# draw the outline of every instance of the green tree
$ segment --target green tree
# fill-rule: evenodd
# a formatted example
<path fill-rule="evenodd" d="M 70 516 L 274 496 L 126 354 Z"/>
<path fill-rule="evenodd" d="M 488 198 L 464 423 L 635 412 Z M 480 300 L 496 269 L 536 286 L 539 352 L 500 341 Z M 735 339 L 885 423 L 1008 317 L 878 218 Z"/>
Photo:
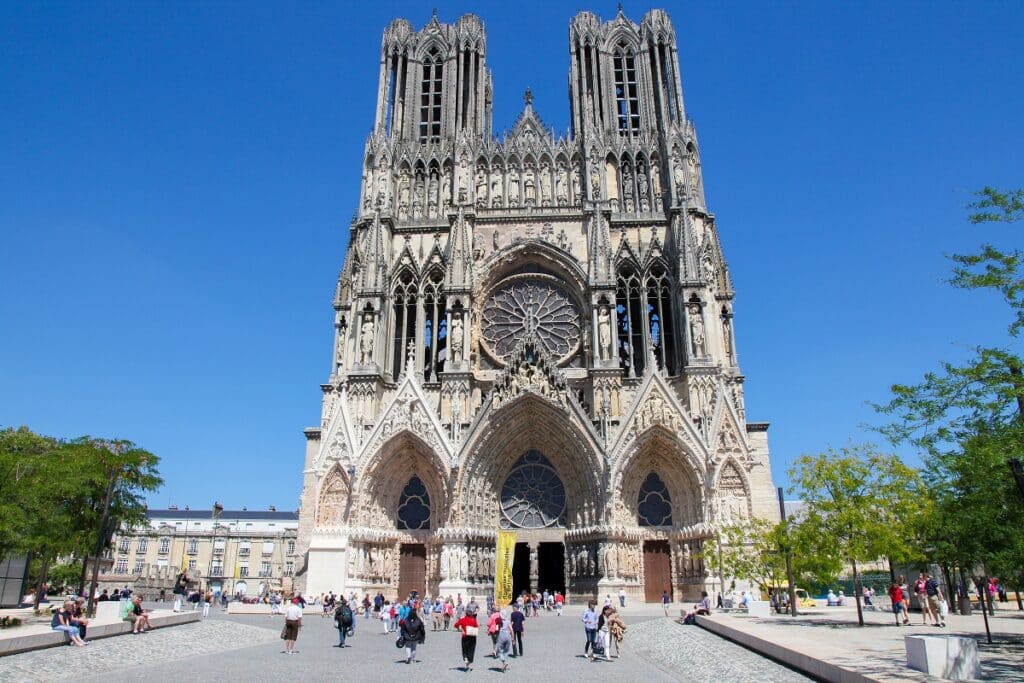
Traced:
<path fill-rule="evenodd" d="M 905 543 L 904 536 L 907 528 L 919 525 L 926 495 L 917 471 L 903 463 L 897 456 L 879 453 L 870 446 L 852 446 L 815 455 L 804 455 L 797 459 L 788 475 L 805 503 L 799 523 L 800 552 L 849 562 L 853 571 L 854 591 L 859 624 L 863 625 L 857 564 L 889 556 Z"/>
<path fill-rule="evenodd" d="M 927 482 L 935 492 L 936 504 L 927 526 L 927 546 L 932 560 L 971 571 L 979 562 L 991 569 L 1000 568 L 1004 577 L 1014 578 L 1021 588 L 1024 549 L 1008 531 L 1020 527 L 1024 506 L 1014 489 L 1006 458 L 1022 453 L 1024 422 L 1024 363 L 1017 348 L 1019 335 L 1024 327 L 1024 255 L 1019 249 L 1004 249 L 985 242 L 976 253 L 951 255 L 953 267 L 949 283 L 959 289 L 996 292 L 1009 308 L 1008 340 L 1005 346 L 976 346 L 971 357 L 962 364 L 943 362 L 937 371 L 927 373 L 919 384 L 896 384 L 889 402 L 874 407 L 893 421 L 877 429 L 895 443 L 907 443 L 921 449 L 925 455 Z M 974 224 L 1013 224 L 1024 219 L 1024 190 L 1001 191 L 988 186 L 979 192 L 968 220 Z"/>

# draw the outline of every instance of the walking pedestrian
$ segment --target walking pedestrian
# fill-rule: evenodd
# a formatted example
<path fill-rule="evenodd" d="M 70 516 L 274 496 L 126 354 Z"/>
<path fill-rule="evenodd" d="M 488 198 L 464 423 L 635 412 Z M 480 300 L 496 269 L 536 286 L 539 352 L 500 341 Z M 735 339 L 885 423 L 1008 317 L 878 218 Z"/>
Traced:
<path fill-rule="evenodd" d="M 609 632 L 610 637 L 608 646 L 610 655 L 610 646 L 614 643 L 615 649 L 614 658 L 620 657 L 622 642 L 627 628 L 618 612 L 613 607 L 611 614 L 608 618 Z"/>
<path fill-rule="evenodd" d="M 303 611 L 297 599 L 291 602 L 286 611 L 284 628 L 281 636 L 285 643 L 285 649 L 282 653 L 289 654 L 297 654 L 298 652 L 294 648 L 302 622 L 302 617 Z"/>
<path fill-rule="evenodd" d="M 605 605 L 598 619 L 597 643 L 606 661 L 611 661 L 610 650 L 610 620 L 614 607 L 610 605 Z"/>
<path fill-rule="evenodd" d="M 454 629 L 462 631 L 461 643 L 462 653 L 465 671 L 471 671 L 474 659 L 479 629 L 477 618 L 477 607 L 475 602 L 471 602 L 464 608 L 465 612 L 464 616 L 454 623 Z"/>
<path fill-rule="evenodd" d="M 625 607 L 626 597 L 626 593 L 624 588 L 620 588 L 618 596 L 621 609 Z"/>
<path fill-rule="evenodd" d="M 671 602 L 671 598 L 667 589 L 663 593 L 661 599 L 662 606 L 663 606 L 664 614 L 667 618 L 669 615 L 669 606 Z"/>
<path fill-rule="evenodd" d="M 584 626 L 586 637 L 586 641 L 584 651 L 584 655 L 589 657 L 592 661 L 593 657 L 592 650 L 595 644 L 596 635 L 598 626 L 598 616 L 595 610 L 595 601 L 589 601 L 587 608 L 583 613 L 581 619 Z"/>
<path fill-rule="evenodd" d="M 342 648 L 346 647 L 346 639 L 353 624 L 354 618 L 351 607 L 343 596 L 339 602 L 334 614 L 335 623 L 339 633 L 339 642 L 335 647 Z"/>
<path fill-rule="evenodd" d="M 415 660 L 417 645 L 425 642 L 425 625 L 415 609 L 411 609 L 408 615 L 402 623 L 400 633 L 404 644 L 406 656 L 406 663 L 408 664 Z"/>
<path fill-rule="evenodd" d="M 205 620 L 209 615 L 210 607 L 213 600 L 213 595 L 211 591 L 207 590 L 204 596 L 203 603 L 202 616 Z"/>
<path fill-rule="evenodd" d="M 905 612 L 905 604 L 903 598 L 903 593 L 901 588 L 898 583 L 894 581 L 890 585 L 888 592 L 891 602 L 896 621 L 896 625 L 901 626 L 901 620 L 904 625 L 908 623 Z"/>
<path fill-rule="evenodd" d="M 520 657 L 524 656 L 523 643 L 525 616 L 519 609 L 517 605 L 514 605 L 509 619 L 513 638 L 512 647 L 512 657 Z"/>
<path fill-rule="evenodd" d="M 554 601 L 556 613 L 556 616 L 561 616 L 562 611 L 564 606 L 564 595 L 559 591 L 555 594 Z"/>
<path fill-rule="evenodd" d="M 929 610 L 937 627 L 946 627 L 945 616 L 942 612 L 944 597 L 936 579 L 926 572 L 924 576 L 926 580 L 925 587 L 926 601 Z"/>
<path fill-rule="evenodd" d="M 448 630 L 454 613 L 454 606 L 450 596 L 444 603 L 443 619 L 444 629 L 446 631 Z"/>
<path fill-rule="evenodd" d="M 503 614 L 499 613 L 498 620 L 499 629 L 497 637 L 496 648 L 498 657 L 502 663 L 502 672 L 507 671 L 509 665 L 508 660 L 509 651 L 512 645 L 513 639 L 513 635 L 511 629 L 511 625 L 505 618 Z"/>
<path fill-rule="evenodd" d="M 913 590 L 918 600 L 921 609 L 922 621 L 922 626 L 927 625 L 929 619 L 932 615 L 928 604 L 926 588 L 927 579 L 924 573 L 920 573 L 918 578 L 914 583 Z M 937 624 L 937 620 L 932 619 L 934 623 Z"/>
<path fill-rule="evenodd" d="M 497 657 L 497 644 L 499 632 L 504 624 L 500 613 L 496 606 L 491 605 L 490 612 L 488 617 L 487 628 L 487 632 L 492 641 L 492 657 Z"/>

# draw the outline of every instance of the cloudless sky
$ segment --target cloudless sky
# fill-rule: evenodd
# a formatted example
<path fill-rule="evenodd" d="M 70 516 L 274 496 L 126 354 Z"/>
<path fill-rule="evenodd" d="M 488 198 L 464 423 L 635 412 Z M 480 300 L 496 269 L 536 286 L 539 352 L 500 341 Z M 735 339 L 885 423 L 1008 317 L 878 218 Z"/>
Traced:
<path fill-rule="evenodd" d="M 430 19 L 431 3 L 377 1 L 364 3 L 168 2 L 0 3 L 0 425 L 22 425 L 56 436 L 94 435 L 128 438 L 160 455 L 166 484 L 150 505 L 297 507 L 305 449 L 302 427 L 318 424 L 320 385 L 328 376 L 333 331 L 331 300 L 358 191 L 363 144 L 373 122 L 382 29 L 398 15 L 420 27 Z M 750 421 L 769 421 L 773 473 L 779 486 L 797 455 L 874 436 L 860 425 L 879 421 L 865 401 L 885 401 L 890 383 L 915 381 L 942 359 L 961 359 L 975 343 L 1005 343 L 1006 312 L 991 296 L 949 289 L 944 254 L 972 249 L 984 239 L 1017 247 L 1012 227 L 969 227 L 964 207 L 981 186 L 1024 186 L 1024 91 L 1021 66 L 1024 4 L 1013 2 L 806 2 L 662 2 L 676 25 L 686 110 L 699 129 L 708 205 L 715 214 L 735 284 L 737 340 Z M 529 85 L 540 117 L 560 133 L 568 129 L 568 22 L 583 7 L 611 20 L 617 4 L 570 2 L 435 3 L 442 22 L 475 11 L 488 26 L 488 63 L 494 72 L 496 131 L 511 127 Z M 626 14 L 638 22 L 650 5 L 625 2 Z"/>

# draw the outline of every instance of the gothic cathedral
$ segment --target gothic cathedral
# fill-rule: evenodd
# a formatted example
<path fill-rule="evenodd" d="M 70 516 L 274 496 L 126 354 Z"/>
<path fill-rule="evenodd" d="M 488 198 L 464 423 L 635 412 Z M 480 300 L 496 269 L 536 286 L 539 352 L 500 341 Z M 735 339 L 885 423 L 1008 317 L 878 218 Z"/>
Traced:
<path fill-rule="evenodd" d="M 635 599 L 658 600 L 665 589 L 678 601 L 715 587 L 719 579 L 701 559 L 702 545 L 720 524 L 750 516 L 777 518 L 765 423 L 747 422 L 735 335 L 732 282 L 705 199 L 698 139 L 683 104 L 675 31 L 666 13 L 656 9 L 635 24 L 620 13 L 610 22 L 584 11 L 570 21 L 570 132 L 557 137 L 533 110 L 530 92 L 510 132 L 498 139 L 492 132 L 493 83 L 487 66 L 485 25 L 473 14 L 446 25 L 435 17 L 419 32 L 407 20 L 394 20 L 383 33 L 375 124 L 365 147 L 360 200 L 333 300 L 335 337 L 330 376 L 324 385 L 320 427 L 308 429 L 299 536 L 306 559 L 296 584 L 311 595 L 326 591 L 487 595 L 494 589 L 496 530 L 515 530 L 514 590 L 562 590 L 570 599 L 625 591 Z"/>

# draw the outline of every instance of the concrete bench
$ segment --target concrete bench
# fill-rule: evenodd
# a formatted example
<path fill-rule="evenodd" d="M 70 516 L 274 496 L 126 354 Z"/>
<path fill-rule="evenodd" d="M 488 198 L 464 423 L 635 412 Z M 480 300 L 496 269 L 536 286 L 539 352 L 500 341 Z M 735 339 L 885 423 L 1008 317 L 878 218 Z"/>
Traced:
<path fill-rule="evenodd" d="M 946 636 L 906 635 L 905 640 L 908 667 L 941 678 L 960 680 L 975 679 L 980 676 L 980 663 L 976 639 L 955 636 Z"/>
<path fill-rule="evenodd" d="M 0 656 L 63 645 L 67 642 L 65 634 L 59 631 L 47 630 L 42 631 L 37 628 L 29 628 L 19 634 L 19 626 L 0 636 Z M 164 609 L 150 613 L 151 628 L 155 629 L 199 621 L 201 613 L 173 613 Z M 111 623 L 98 623 L 94 622 L 89 625 L 86 639 L 91 640 L 130 633 L 133 625 L 127 621 L 115 621 Z"/>

